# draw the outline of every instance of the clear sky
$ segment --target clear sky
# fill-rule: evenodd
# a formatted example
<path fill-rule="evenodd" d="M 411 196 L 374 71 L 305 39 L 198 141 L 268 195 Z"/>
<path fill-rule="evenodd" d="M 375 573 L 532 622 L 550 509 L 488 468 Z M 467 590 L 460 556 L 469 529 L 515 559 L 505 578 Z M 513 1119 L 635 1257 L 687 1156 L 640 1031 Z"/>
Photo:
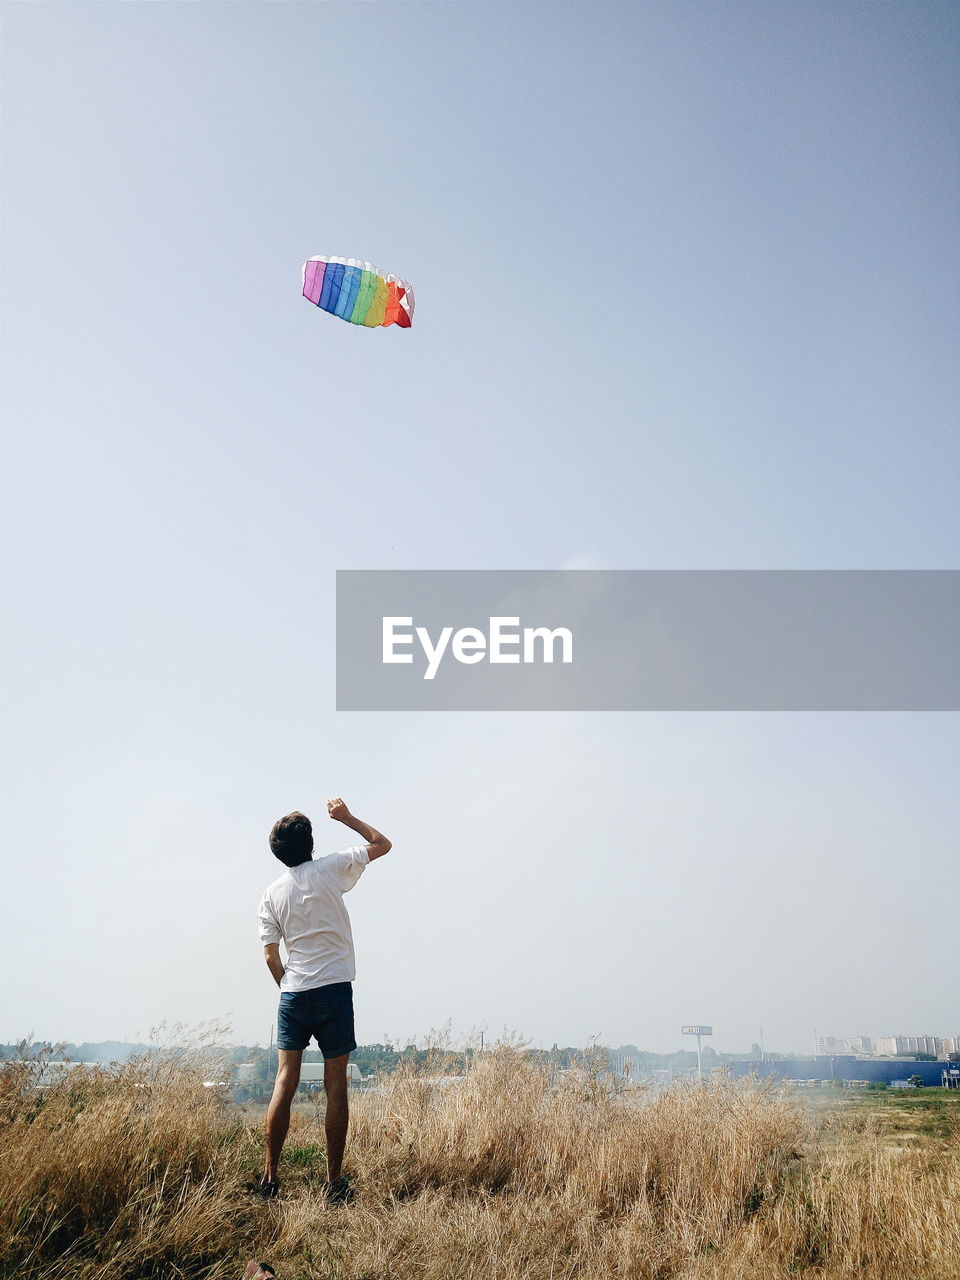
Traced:
<path fill-rule="evenodd" d="M 265 842 L 275 817 L 298 807 L 315 817 L 323 850 L 352 843 L 321 816 L 335 793 L 395 841 L 349 896 L 358 953 L 358 1039 L 407 1039 L 439 1026 L 516 1030 L 536 1043 L 601 1041 L 671 1049 L 685 1021 L 713 1022 L 718 1049 L 748 1048 L 763 1024 L 768 1048 L 808 1050 L 821 1034 L 960 1033 L 960 1007 L 947 979 L 960 881 L 956 715 L 337 714 L 334 710 L 333 573 L 344 568 L 956 568 L 958 544 L 958 9 L 938 3 L 324 4 L 8 3 L 4 10 L 5 989 L 0 1038 L 141 1039 L 155 1023 L 229 1017 L 238 1040 L 266 1042 L 276 1002 L 254 927 L 260 891 L 280 871 Z M 329 318 L 300 298 L 300 262 L 318 252 L 366 258 L 415 283 L 415 328 L 365 331 Z"/>

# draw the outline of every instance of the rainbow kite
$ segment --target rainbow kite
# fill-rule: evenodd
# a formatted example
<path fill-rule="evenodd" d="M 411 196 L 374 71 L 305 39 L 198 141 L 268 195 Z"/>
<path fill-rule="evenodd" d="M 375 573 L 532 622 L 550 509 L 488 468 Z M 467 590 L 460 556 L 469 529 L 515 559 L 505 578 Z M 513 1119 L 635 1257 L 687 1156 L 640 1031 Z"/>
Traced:
<path fill-rule="evenodd" d="M 368 327 L 397 325 L 406 328 L 411 327 L 415 303 L 413 290 L 409 283 L 392 274 L 385 275 L 370 263 L 348 258 L 321 255 L 307 259 L 303 269 L 303 296 L 320 308 L 351 323 Z"/>

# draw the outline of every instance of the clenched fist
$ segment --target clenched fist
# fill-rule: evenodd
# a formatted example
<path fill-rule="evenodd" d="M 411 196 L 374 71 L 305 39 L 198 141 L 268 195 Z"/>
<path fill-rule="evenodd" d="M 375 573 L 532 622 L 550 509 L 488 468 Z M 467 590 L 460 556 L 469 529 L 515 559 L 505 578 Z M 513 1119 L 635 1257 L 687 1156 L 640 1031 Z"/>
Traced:
<path fill-rule="evenodd" d="M 327 808 L 328 814 L 331 819 L 343 822 L 351 816 L 348 807 L 342 799 L 338 797 L 327 800 Z"/>

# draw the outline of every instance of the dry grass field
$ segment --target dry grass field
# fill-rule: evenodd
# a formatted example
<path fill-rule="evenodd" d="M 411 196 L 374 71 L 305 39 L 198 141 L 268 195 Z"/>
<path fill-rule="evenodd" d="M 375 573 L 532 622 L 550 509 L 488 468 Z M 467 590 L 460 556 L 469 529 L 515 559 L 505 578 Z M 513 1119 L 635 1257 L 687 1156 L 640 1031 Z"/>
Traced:
<path fill-rule="evenodd" d="M 324 1172 L 322 1131 L 312 1106 L 297 1109 L 284 1159 L 282 1200 L 262 1203 L 244 1194 L 244 1184 L 259 1171 L 263 1143 L 256 1117 L 202 1087 L 204 1064 L 171 1057 L 133 1062 L 116 1074 L 78 1069 L 60 1084 L 38 1091 L 30 1064 L 6 1063 L 0 1075 L 0 1267 L 3 1275 L 51 1280 L 129 1280 L 149 1276 L 239 1280 L 246 1258 L 268 1260 L 283 1280 L 559 1280 L 563 1277 L 668 1280 L 847 1280 L 956 1280 L 960 1265 L 960 1098 L 928 1091 L 914 1099 L 876 1095 L 803 1101 L 797 1094 L 725 1079 L 655 1092 L 615 1083 L 597 1069 L 552 1077 L 507 1045 L 481 1055 L 462 1082 L 440 1084 L 441 1061 L 388 1078 L 380 1091 L 355 1094 L 347 1166 L 360 1192 L 352 1206 L 329 1208 L 318 1194 Z"/>

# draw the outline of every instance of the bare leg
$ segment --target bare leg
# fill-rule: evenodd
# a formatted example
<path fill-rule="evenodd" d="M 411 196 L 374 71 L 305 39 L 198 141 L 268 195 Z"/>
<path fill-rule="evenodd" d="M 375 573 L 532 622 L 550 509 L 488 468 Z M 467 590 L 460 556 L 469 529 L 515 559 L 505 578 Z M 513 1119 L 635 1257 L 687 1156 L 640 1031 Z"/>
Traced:
<path fill-rule="evenodd" d="M 325 1060 L 324 1067 L 324 1086 L 326 1094 L 325 1133 L 326 1135 L 328 1180 L 332 1182 L 340 1177 L 349 1121 L 347 1070 L 349 1053 L 339 1057 Z"/>
<path fill-rule="evenodd" d="M 302 1051 L 278 1049 L 279 1060 L 275 1086 L 267 1114 L 266 1127 L 266 1155 L 264 1181 L 277 1182 L 277 1167 L 282 1149 L 289 1127 L 291 1103 L 300 1079 Z"/>

